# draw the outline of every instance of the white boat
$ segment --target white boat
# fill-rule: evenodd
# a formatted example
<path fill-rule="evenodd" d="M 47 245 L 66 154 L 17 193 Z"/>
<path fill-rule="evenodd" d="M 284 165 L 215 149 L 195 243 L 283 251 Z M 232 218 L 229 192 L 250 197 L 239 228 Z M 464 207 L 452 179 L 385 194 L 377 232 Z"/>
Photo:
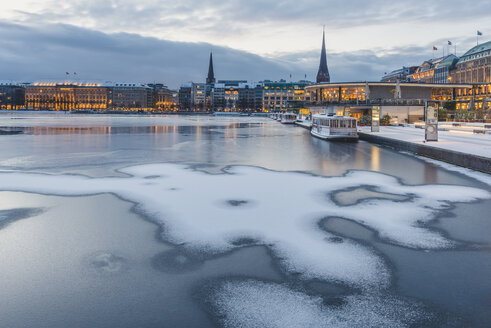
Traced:
<path fill-rule="evenodd" d="M 297 115 L 293 113 L 284 113 L 282 114 L 281 115 L 281 121 L 279 121 L 283 124 L 294 124 L 297 118 Z"/>
<path fill-rule="evenodd" d="M 354 141 L 358 140 L 357 125 L 356 118 L 343 116 L 322 114 L 313 115 L 311 133 L 314 136 L 322 139 L 331 140 L 335 140 Z"/>

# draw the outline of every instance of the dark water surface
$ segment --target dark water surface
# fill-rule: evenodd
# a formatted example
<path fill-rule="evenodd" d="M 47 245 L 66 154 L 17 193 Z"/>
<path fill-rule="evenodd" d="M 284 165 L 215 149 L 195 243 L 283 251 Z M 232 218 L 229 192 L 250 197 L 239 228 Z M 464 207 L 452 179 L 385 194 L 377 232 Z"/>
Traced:
<path fill-rule="evenodd" d="M 358 292 L 344 286 L 317 281 L 303 282 L 283 271 L 266 246 L 247 239 L 236 241 L 244 247 L 222 254 L 191 253 L 182 246 L 170 244 L 160 238 L 159 227 L 130 203 L 110 194 L 66 197 L 0 190 L 0 327 L 212 327 L 223 323 L 209 303 L 208 287 L 225 279 L 254 279 L 298 286 L 312 294 L 328 297 Z M 199 170 L 215 173 L 229 165 L 251 165 L 277 171 L 296 171 L 325 176 L 341 176 L 349 169 L 375 171 L 398 177 L 405 185 L 446 184 L 474 187 L 491 191 L 487 184 L 459 173 L 450 171 L 412 156 L 361 141 L 357 143 L 332 143 L 313 138 L 302 128 L 282 125 L 269 119 L 213 117 L 77 115 L 63 114 L 1 113 L 0 128 L 4 130 L 22 130 L 22 135 L 0 135 L 0 170 L 60 174 L 81 174 L 93 177 L 123 176 L 117 169 L 140 164 L 169 162 L 190 165 Z M 436 314 L 435 318 L 424 323 L 428 327 L 491 327 L 491 200 L 472 203 L 456 204 L 430 225 L 458 244 L 454 248 L 441 250 L 410 249 L 387 242 L 371 230 L 346 219 L 332 218 L 323 221 L 323 228 L 368 246 L 385 260 L 391 271 L 391 293 L 422 303 Z M 351 194 L 340 194 L 338 201 L 353 205 L 359 199 L 385 196 L 360 188 Z M 227 201 L 238 210 L 248 206 L 247 200 L 234 199 Z M 193 199 L 182 199 L 192 207 Z"/>

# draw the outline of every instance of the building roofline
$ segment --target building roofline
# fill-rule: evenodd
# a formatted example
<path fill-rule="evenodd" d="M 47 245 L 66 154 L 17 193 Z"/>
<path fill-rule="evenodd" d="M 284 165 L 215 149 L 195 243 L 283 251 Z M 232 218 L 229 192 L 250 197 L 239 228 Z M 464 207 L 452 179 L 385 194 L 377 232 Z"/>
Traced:
<path fill-rule="evenodd" d="M 340 87 L 359 86 L 363 87 L 367 85 L 370 86 L 396 86 L 398 82 L 370 82 L 351 82 L 329 83 L 323 83 L 306 86 L 306 88 L 310 89 L 322 87 Z M 402 86 L 421 87 L 434 88 L 438 87 L 455 88 L 471 88 L 473 85 L 468 83 L 464 84 L 460 84 L 438 83 L 420 83 L 400 82 L 399 85 Z"/>

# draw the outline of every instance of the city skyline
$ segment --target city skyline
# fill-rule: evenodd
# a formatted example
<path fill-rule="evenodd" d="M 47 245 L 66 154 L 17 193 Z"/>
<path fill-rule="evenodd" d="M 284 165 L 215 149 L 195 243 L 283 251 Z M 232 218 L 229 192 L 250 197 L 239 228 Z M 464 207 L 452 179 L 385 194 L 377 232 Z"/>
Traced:
<path fill-rule="evenodd" d="M 425 2 L 424 13 L 418 10 L 418 4 L 393 4 L 386 1 L 362 2 L 352 1 L 344 6 L 332 1 L 321 4 L 308 3 L 300 7 L 287 2 L 268 4 L 231 2 L 222 8 L 210 2 L 201 4 L 190 1 L 176 5 L 164 2 L 100 1 L 74 1 L 54 8 L 54 2 L 33 3 L 28 1 L 0 4 L 2 21 L 0 29 L 4 46 L 0 53 L 2 79 L 25 80 L 61 80 L 66 71 L 76 72 L 81 80 L 106 80 L 144 82 L 161 81 L 174 88 L 184 81 L 202 81 L 206 78 L 208 53 L 213 49 L 216 77 L 220 79 L 240 78 L 254 81 L 288 79 L 299 80 L 305 78 L 315 81 L 321 43 L 322 25 L 326 24 L 326 43 L 328 60 L 332 81 L 367 80 L 379 80 L 384 73 L 404 65 L 416 65 L 433 56 L 432 50 L 433 44 L 439 49 L 435 55 L 441 56 L 441 51 L 454 51 L 453 47 L 448 48 L 444 45 L 450 40 L 457 45 L 457 54 L 461 55 L 475 43 L 477 29 L 484 33 L 481 41 L 486 41 L 490 30 L 490 4 L 479 0 L 471 8 L 440 1 Z M 276 11 L 275 19 L 261 12 Z"/>

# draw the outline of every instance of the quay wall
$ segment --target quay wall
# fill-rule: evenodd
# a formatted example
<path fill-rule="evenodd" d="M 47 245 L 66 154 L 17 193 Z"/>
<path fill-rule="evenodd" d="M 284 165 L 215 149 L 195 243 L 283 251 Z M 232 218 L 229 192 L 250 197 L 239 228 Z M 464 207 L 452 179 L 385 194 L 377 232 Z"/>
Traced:
<path fill-rule="evenodd" d="M 358 131 L 359 139 L 400 150 L 415 153 L 415 154 L 446 162 L 456 165 L 491 174 L 491 159 L 485 157 L 439 148 L 394 139 L 361 132 Z"/>

